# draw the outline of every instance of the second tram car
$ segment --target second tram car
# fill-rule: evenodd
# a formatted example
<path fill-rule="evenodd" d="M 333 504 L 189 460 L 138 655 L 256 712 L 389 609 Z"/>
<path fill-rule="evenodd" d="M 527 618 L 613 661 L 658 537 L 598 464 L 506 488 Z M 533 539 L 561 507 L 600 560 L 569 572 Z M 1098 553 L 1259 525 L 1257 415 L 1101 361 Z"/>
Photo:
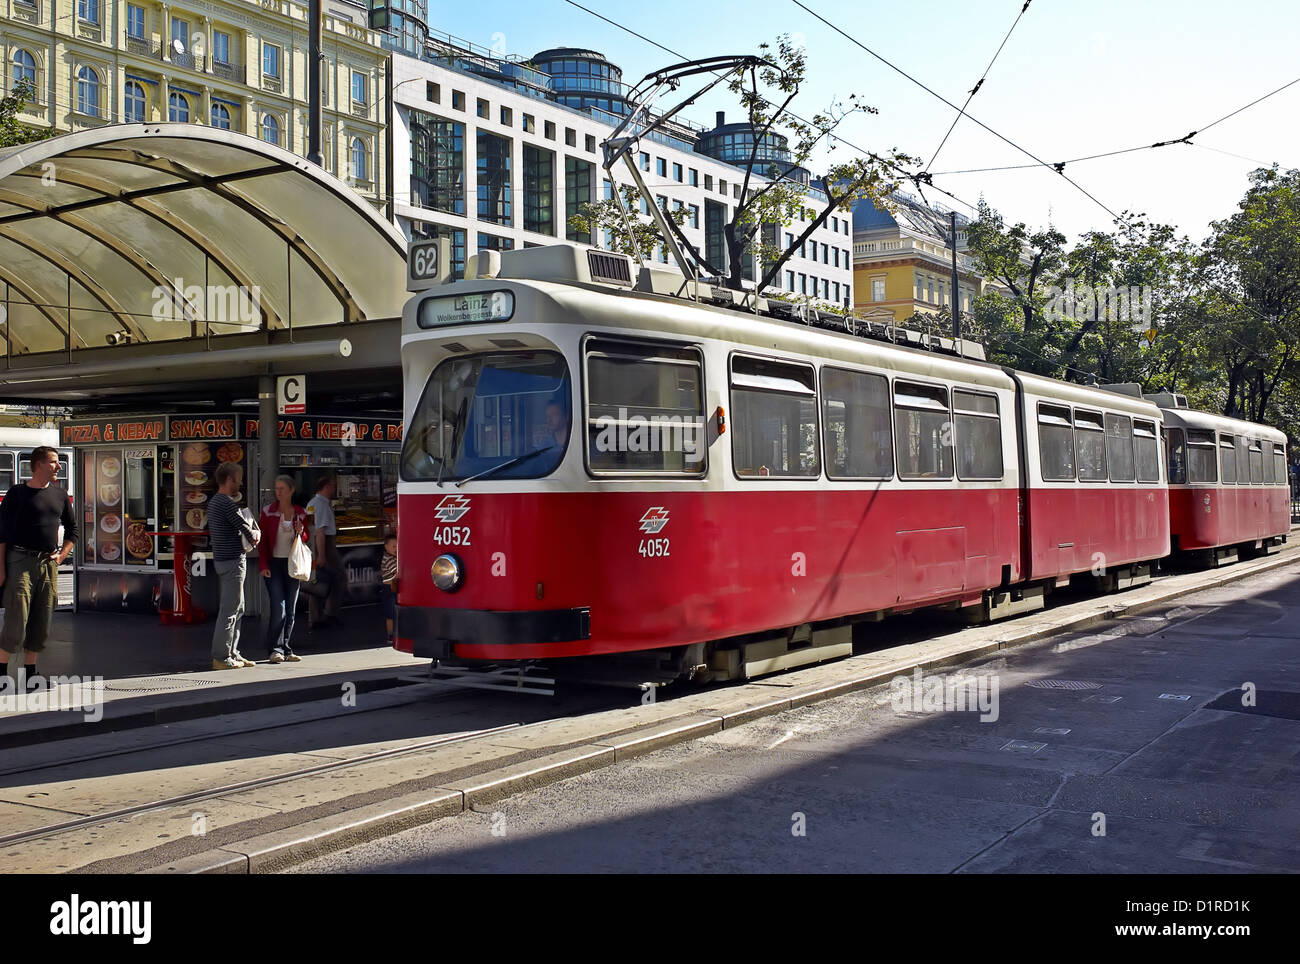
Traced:
<path fill-rule="evenodd" d="M 566 244 L 471 257 L 465 280 L 423 291 L 406 305 L 402 347 L 407 427 L 399 487 L 401 581 L 397 647 L 435 660 L 502 661 L 656 651 L 670 671 L 724 678 L 755 674 L 851 652 L 851 624 L 925 606 L 961 608 L 976 618 L 995 618 L 1041 605 L 1046 592 L 1075 576 L 1114 590 L 1149 578 L 1154 563 L 1170 552 L 1169 487 L 1159 447 L 1166 413 L 1141 396 L 1013 372 L 972 357 L 911 347 L 713 304 L 734 294 L 700 285 L 697 300 L 675 296 L 683 282 L 645 271 L 636 291 L 631 260 Z"/>
<path fill-rule="evenodd" d="M 1201 555 L 1210 565 L 1231 560 L 1237 556 L 1269 551 L 1286 540 L 1290 525 L 1290 491 L 1286 457 L 1287 435 L 1268 426 L 1188 409 L 1181 397 L 1166 395 L 1151 396 L 1163 409 L 1168 452 L 1172 549 L 1177 552 Z"/>

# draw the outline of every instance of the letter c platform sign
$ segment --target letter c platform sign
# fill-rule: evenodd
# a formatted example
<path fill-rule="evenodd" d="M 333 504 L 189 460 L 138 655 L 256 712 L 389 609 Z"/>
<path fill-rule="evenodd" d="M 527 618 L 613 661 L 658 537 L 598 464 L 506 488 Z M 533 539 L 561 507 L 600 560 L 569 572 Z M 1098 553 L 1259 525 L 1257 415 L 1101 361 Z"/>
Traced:
<path fill-rule="evenodd" d="M 277 411 L 279 415 L 306 414 L 306 375 L 291 375 L 277 377 Z"/>

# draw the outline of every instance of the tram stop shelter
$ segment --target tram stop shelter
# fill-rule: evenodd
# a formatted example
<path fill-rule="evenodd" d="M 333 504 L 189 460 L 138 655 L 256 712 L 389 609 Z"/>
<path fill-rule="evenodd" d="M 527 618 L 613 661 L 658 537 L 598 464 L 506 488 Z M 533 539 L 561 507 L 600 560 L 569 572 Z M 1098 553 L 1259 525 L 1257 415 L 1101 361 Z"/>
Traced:
<path fill-rule="evenodd" d="M 125 606 L 127 574 L 171 569 L 169 539 L 159 538 L 148 557 L 130 553 L 126 530 L 194 527 L 213 469 L 184 459 L 209 441 L 212 457 L 239 449 L 253 473 L 248 499 L 268 499 L 274 477 L 285 465 L 280 454 L 282 432 L 247 432 L 250 416 L 265 426 L 277 422 L 275 387 L 279 375 L 306 375 L 307 419 L 396 423 L 401 441 L 400 317 L 406 294 L 404 235 L 349 185 L 289 151 L 242 134 L 189 124 L 109 125 L 0 151 L 0 402 L 67 406 L 78 421 L 107 420 L 163 426 L 135 439 L 115 438 L 116 455 L 105 444 L 79 452 L 70 486 L 85 517 L 88 549 L 120 539 L 111 559 L 78 550 L 78 569 L 121 570 Z M 324 443 L 293 452 L 290 464 L 301 483 L 316 467 L 376 463 L 386 454 L 373 447 L 341 459 Z M 379 499 L 377 479 L 357 482 L 367 498 Z M 186 435 L 170 438 L 173 420 L 183 420 Z"/>

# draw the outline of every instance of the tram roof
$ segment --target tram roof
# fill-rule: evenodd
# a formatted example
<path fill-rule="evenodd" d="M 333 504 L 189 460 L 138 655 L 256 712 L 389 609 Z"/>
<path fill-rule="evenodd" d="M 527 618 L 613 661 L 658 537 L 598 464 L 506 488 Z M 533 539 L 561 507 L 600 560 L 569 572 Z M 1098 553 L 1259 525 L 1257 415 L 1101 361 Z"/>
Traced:
<path fill-rule="evenodd" d="M 0 397 L 74 400 L 132 385 L 193 384 L 198 360 L 208 365 L 204 378 L 235 377 L 269 369 L 288 343 L 341 338 L 349 325 L 388 320 L 390 365 L 397 365 L 397 328 L 405 293 L 405 237 L 350 186 L 299 156 L 244 134 L 191 124 L 130 124 L 101 127 L 0 150 L 0 293 L 7 317 L 0 331 L 7 369 L 0 373 Z M 260 347 L 263 352 L 224 357 L 225 349 Z M 336 360 L 338 368 L 356 368 L 355 358 Z"/>
<path fill-rule="evenodd" d="M 1281 444 L 1285 444 L 1287 440 L 1285 433 L 1270 426 L 1204 411 L 1181 408 L 1164 408 L 1166 426 L 1213 431 L 1217 431 L 1221 433 L 1262 439 Z"/>

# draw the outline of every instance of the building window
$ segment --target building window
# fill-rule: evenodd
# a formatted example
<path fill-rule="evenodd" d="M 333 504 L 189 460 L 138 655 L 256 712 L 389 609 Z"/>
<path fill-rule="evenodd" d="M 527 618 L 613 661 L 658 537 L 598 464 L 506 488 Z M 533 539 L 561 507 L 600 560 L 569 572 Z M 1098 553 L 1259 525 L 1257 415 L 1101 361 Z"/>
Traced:
<path fill-rule="evenodd" d="M 697 187 L 699 186 L 699 177 L 697 169 L 688 169 L 688 182 L 690 186 Z"/>
<path fill-rule="evenodd" d="M 100 116 L 100 103 L 101 83 L 98 75 L 95 70 L 89 67 L 81 67 L 77 73 L 77 108 L 80 113 L 93 116 Z"/>
<path fill-rule="evenodd" d="M 361 137 L 352 138 L 351 147 L 351 156 L 352 176 L 356 181 L 369 181 L 369 152 L 365 142 Z"/>
<path fill-rule="evenodd" d="M 525 113 L 522 116 L 522 128 L 525 133 L 535 134 L 535 119 L 533 115 Z"/>
<path fill-rule="evenodd" d="M 556 140 L 556 127 L 554 123 L 550 121 L 544 121 L 544 137 L 549 140 Z"/>
<path fill-rule="evenodd" d="M 479 220 L 507 226 L 512 225 L 511 149 L 513 143 L 508 139 L 480 130 L 477 135 L 477 207 Z"/>
<path fill-rule="evenodd" d="M 509 251 L 514 249 L 514 242 L 512 238 L 498 236 L 479 232 L 477 234 L 477 247 L 479 251 L 489 250 L 504 251 Z"/>
<path fill-rule="evenodd" d="M 478 98 L 476 101 L 476 113 L 479 118 L 486 119 L 490 119 L 490 104 L 486 99 Z"/>
<path fill-rule="evenodd" d="M 524 220 L 523 225 L 525 230 L 550 235 L 554 235 L 554 153 L 531 145 L 525 145 L 523 153 Z"/>
<path fill-rule="evenodd" d="M 127 19 L 126 34 L 130 39 L 143 40 L 145 36 L 146 22 L 144 8 L 133 4 L 127 4 Z"/>
<path fill-rule="evenodd" d="M 795 279 L 794 272 L 790 270 L 785 271 L 786 279 L 786 290 L 793 292 L 795 289 Z"/>
<path fill-rule="evenodd" d="M 569 220 L 579 214 L 579 207 L 592 201 L 592 189 L 595 179 L 595 166 L 590 162 L 566 157 L 565 162 L 566 194 L 566 240 L 587 244 L 592 243 L 589 229 L 576 230 L 569 225 Z"/>
<path fill-rule="evenodd" d="M 187 123 L 190 119 L 190 106 L 188 98 L 184 94 L 174 91 L 169 94 L 168 103 L 168 120 L 172 122 Z"/>
<path fill-rule="evenodd" d="M 673 163 L 673 179 L 678 182 L 683 182 L 683 166 L 679 163 Z"/>
<path fill-rule="evenodd" d="M 726 219 L 726 209 L 724 205 L 705 199 L 705 259 L 719 272 L 726 272 L 726 254 L 724 230 Z"/>
<path fill-rule="evenodd" d="M 35 57 L 27 50 L 18 47 L 13 54 L 13 68 L 12 75 L 14 87 L 24 83 L 30 85 L 34 91 L 36 87 L 37 70 Z"/>
<path fill-rule="evenodd" d="M 78 0 L 77 5 L 77 15 L 80 20 L 96 25 L 100 24 L 100 4 L 99 0 Z"/>
<path fill-rule="evenodd" d="M 465 94 L 462 92 L 457 90 L 453 90 L 452 95 L 452 107 L 454 110 L 463 111 L 465 110 Z"/>
<path fill-rule="evenodd" d="M 871 300 L 874 302 L 881 302 L 885 300 L 885 287 L 886 289 L 885 279 L 882 278 L 872 279 L 872 296 Z"/>
<path fill-rule="evenodd" d="M 440 103 L 440 85 L 432 82 L 426 82 L 426 100 L 436 104 Z"/>
<path fill-rule="evenodd" d="M 656 158 L 656 174 L 660 177 L 667 177 L 667 161 L 663 158 Z"/>
<path fill-rule="evenodd" d="M 211 110 L 211 125 L 214 129 L 229 130 L 232 128 L 232 122 L 230 110 L 225 104 L 213 103 Z"/>
<path fill-rule="evenodd" d="M 280 57 L 281 52 L 279 47 L 269 43 L 263 42 L 262 47 L 262 74 L 266 77 L 278 80 L 281 76 Z"/>
<path fill-rule="evenodd" d="M 718 189 L 720 194 L 725 195 L 727 194 L 727 182 L 722 179 L 718 179 Z"/>
<path fill-rule="evenodd" d="M 642 171 L 646 172 L 650 172 L 650 155 L 645 152 L 640 152 L 640 162 Z"/>
<path fill-rule="evenodd" d="M 277 118 L 273 115 L 268 113 L 263 115 L 261 126 L 261 139 L 269 144 L 280 145 L 280 124 Z"/>
<path fill-rule="evenodd" d="M 351 95 L 353 103 L 359 105 L 364 106 L 368 104 L 368 75 L 358 71 L 353 71 L 351 75 Z"/>
<path fill-rule="evenodd" d="M 510 107 L 501 106 L 500 111 L 500 123 L 508 127 L 513 125 L 513 113 Z"/>
<path fill-rule="evenodd" d="M 221 64 L 229 66 L 231 64 L 230 57 L 230 34 L 220 31 L 214 31 L 213 36 L 213 59 L 215 63 Z"/>
<path fill-rule="evenodd" d="M 464 189 L 464 125 L 417 111 L 411 111 L 413 140 L 411 176 L 411 196 L 413 204 L 446 213 L 461 215 L 466 213 Z"/>
<path fill-rule="evenodd" d="M 695 229 L 699 229 L 699 207 L 693 204 L 688 206 L 689 216 L 688 220 L 691 227 Z"/>
<path fill-rule="evenodd" d="M 585 148 L 588 153 L 596 153 L 597 147 L 596 140 L 594 135 L 585 135 Z"/>
<path fill-rule="evenodd" d="M 576 132 L 574 129 L 565 127 L 565 145 L 571 147 L 576 147 Z"/>
<path fill-rule="evenodd" d="M 146 100 L 143 87 L 138 81 L 127 81 L 124 87 L 124 121 L 128 123 L 145 123 Z"/>

